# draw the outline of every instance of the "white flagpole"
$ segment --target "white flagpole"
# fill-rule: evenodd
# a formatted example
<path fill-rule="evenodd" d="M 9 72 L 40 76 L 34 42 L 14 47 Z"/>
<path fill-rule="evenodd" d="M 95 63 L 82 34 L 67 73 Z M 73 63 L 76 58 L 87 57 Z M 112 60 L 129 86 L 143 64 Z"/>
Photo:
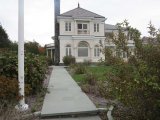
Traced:
<path fill-rule="evenodd" d="M 24 85 L 24 0 L 17 0 L 19 1 L 18 4 L 18 72 L 19 88 L 19 94 L 22 98 L 19 100 L 19 104 L 15 107 L 18 109 L 24 111 L 22 110 L 26 110 L 28 109 L 28 105 L 26 104 L 25 103 Z"/>

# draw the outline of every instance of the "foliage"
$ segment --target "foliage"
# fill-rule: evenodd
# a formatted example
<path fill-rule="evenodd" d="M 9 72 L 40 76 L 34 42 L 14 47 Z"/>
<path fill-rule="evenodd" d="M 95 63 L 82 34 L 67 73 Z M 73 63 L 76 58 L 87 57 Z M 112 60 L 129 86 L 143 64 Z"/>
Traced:
<path fill-rule="evenodd" d="M 1 24 L 0 26 L 0 48 L 9 48 L 11 41 L 10 41 L 6 32 L 2 26 Z"/>
<path fill-rule="evenodd" d="M 67 65 L 74 64 L 75 64 L 76 61 L 74 56 L 64 56 L 63 59 L 64 65 L 69 66 Z"/>
<path fill-rule="evenodd" d="M 124 62 L 122 58 L 115 56 L 113 56 L 112 50 L 110 48 L 106 48 L 105 51 L 105 59 L 104 64 L 108 66 L 108 65 L 112 65 L 121 64 Z"/>
<path fill-rule="evenodd" d="M 42 56 L 38 56 L 38 55 L 36 56 L 32 54 L 28 54 L 28 55 L 25 59 L 25 83 L 30 85 L 30 86 L 32 89 L 32 94 L 34 94 L 41 91 L 43 86 L 43 81 L 45 78 L 45 74 L 47 69 L 47 65 L 46 58 Z"/>
<path fill-rule="evenodd" d="M 27 89 L 26 93 L 29 94 L 34 94 L 38 92 L 42 89 L 43 81 L 44 80 L 47 67 L 47 62 L 45 57 L 44 56 L 40 56 L 29 53 L 25 55 L 25 85 Z M 6 53 L 4 56 L 4 61 L 3 65 L 0 69 L 0 75 L 1 75 L 12 78 L 18 79 L 18 62 L 17 55 L 15 55 L 12 53 Z"/>
<path fill-rule="evenodd" d="M 159 112 L 160 106 L 160 75 L 160 60 L 159 62 L 160 57 L 159 52 L 160 54 L 160 45 L 157 41 L 157 44 L 151 44 L 145 45 L 143 46 L 140 40 L 140 35 L 137 30 L 131 28 L 132 32 L 132 36 L 135 42 L 135 54 L 134 56 L 130 56 L 128 63 L 126 63 L 114 65 L 114 69 L 115 73 L 114 75 L 111 71 L 110 73 L 106 73 L 106 81 L 102 81 L 100 90 L 103 96 L 107 98 L 117 99 L 119 100 L 134 111 L 135 111 L 135 115 L 136 119 L 145 119 L 143 120 L 152 119 L 160 119 L 159 117 L 160 111 Z M 151 35 L 150 38 L 154 39 L 158 39 L 155 37 L 159 35 L 153 31 L 157 31 L 156 30 L 152 28 L 155 26 L 151 25 L 149 26 Z"/>
<path fill-rule="evenodd" d="M 3 102 L 1 100 L 12 100 L 12 101 L 16 100 L 16 96 L 17 98 L 18 100 L 18 90 L 19 92 L 18 85 L 18 80 L 14 78 L 8 78 L 4 76 L 0 76 L 0 103 Z"/>
<path fill-rule="evenodd" d="M 75 68 L 74 69 L 74 73 L 77 74 L 84 74 L 86 71 L 86 66 L 85 66 L 82 64 L 77 64 Z"/>
<path fill-rule="evenodd" d="M 39 43 L 38 43 L 35 41 L 31 42 L 29 42 L 25 43 L 24 47 L 26 52 L 28 53 L 39 54 L 40 52 L 39 51 L 39 47 L 40 47 Z"/>
<path fill-rule="evenodd" d="M 97 77 L 94 73 L 90 72 L 87 72 L 85 76 L 85 82 L 90 85 L 96 85 L 97 81 Z"/>

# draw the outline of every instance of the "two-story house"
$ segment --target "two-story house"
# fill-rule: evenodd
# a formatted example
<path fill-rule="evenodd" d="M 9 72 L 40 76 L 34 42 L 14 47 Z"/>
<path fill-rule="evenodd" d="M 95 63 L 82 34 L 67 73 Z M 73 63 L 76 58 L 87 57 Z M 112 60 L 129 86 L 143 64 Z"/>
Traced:
<path fill-rule="evenodd" d="M 78 5 L 78 7 L 74 9 L 59 15 L 57 18 L 57 20 L 59 24 L 59 36 L 60 56 L 60 63 L 63 63 L 63 57 L 66 56 L 72 55 L 73 56 L 76 58 L 76 62 L 83 62 L 87 60 L 88 61 L 94 62 L 98 62 L 99 59 L 104 59 L 104 55 L 101 52 L 101 50 L 100 41 L 103 45 L 105 41 L 105 17 L 92 12 L 84 9 L 82 8 Z"/>

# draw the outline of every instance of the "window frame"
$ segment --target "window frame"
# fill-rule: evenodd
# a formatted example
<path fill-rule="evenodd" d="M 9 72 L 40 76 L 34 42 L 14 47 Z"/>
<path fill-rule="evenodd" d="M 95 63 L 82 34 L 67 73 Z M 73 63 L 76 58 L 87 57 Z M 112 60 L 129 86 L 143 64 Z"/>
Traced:
<path fill-rule="evenodd" d="M 97 44 L 94 48 L 94 57 L 100 57 L 100 48 Z"/>
<path fill-rule="evenodd" d="M 87 42 L 83 41 L 81 41 L 80 43 L 79 41 L 78 48 L 78 57 L 89 57 L 89 46 Z M 86 49 L 86 51 L 85 55 L 81 55 L 83 54 L 79 52 L 84 50 L 85 51 Z M 80 44 L 84 43 L 85 43 L 83 47 L 83 44 L 81 47 Z M 85 47 L 85 45 L 86 45 L 86 46 Z M 85 52 L 83 52 L 83 53 L 84 53 Z"/>
<path fill-rule="evenodd" d="M 88 30 L 88 25 L 87 23 L 77 23 L 77 29 L 79 30 Z M 87 28 L 85 29 L 84 29 L 84 25 L 86 25 Z M 79 28 L 79 25 L 83 25 L 81 27 L 83 28 Z"/>
<path fill-rule="evenodd" d="M 65 50 L 66 57 L 67 56 L 71 56 L 72 55 L 71 50 L 71 45 L 66 45 Z"/>
<path fill-rule="evenodd" d="M 100 28 L 99 30 L 100 26 L 99 23 L 94 23 L 94 32 L 99 32 Z"/>
<path fill-rule="evenodd" d="M 69 31 L 70 33 L 71 29 L 71 22 L 65 22 L 65 31 Z"/>

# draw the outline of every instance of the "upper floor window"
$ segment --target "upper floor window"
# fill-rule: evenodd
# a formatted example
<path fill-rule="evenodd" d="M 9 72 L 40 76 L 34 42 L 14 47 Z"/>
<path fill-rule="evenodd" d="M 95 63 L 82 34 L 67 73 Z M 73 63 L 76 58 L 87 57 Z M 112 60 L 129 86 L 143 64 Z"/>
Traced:
<path fill-rule="evenodd" d="M 94 32 L 99 32 L 99 24 L 94 24 Z"/>
<path fill-rule="evenodd" d="M 77 26 L 77 33 L 80 34 L 89 34 L 88 25 L 87 23 L 78 23 Z"/>
<path fill-rule="evenodd" d="M 66 48 L 66 56 L 71 56 L 71 45 L 67 45 Z"/>
<path fill-rule="evenodd" d="M 65 31 L 71 31 L 71 22 L 65 22 Z"/>
<path fill-rule="evenodd" d="M 78 29 L 83 30 L 87 30 L 88 28 L 86 23 L 79 23 L 78 25 Z"/>

